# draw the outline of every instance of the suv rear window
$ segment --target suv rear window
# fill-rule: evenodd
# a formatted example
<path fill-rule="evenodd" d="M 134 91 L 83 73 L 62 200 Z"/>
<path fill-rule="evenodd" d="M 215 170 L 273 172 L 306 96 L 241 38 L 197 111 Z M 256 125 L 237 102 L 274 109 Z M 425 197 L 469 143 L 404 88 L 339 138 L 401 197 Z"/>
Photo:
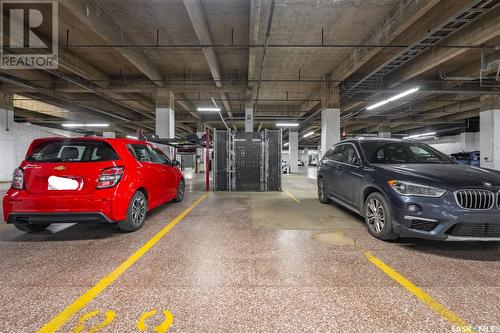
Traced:
<path fill-rule="evenodd" d="M 94 162 L 115 160 L 119 159 L 118 155 L 108 143 L 95 141 L 83 141 L 61 140 L 42 143 L 34 148 L 33 152 L 27 157 L 27 161 L 34 162 Z"/>

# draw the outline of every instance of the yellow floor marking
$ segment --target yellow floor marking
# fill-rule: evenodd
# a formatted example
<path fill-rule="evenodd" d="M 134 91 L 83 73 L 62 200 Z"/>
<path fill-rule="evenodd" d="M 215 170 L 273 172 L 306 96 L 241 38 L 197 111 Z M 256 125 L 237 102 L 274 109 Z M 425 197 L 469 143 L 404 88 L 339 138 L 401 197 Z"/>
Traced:
<path fill-rule="evenodd" d="M 167 310 L 163 310 L 164 318 L 165 318 L 162 323 L 154 328 L 154 331 L 160 333 L 165 333 L 172 326 L 174 318 L 173 314 L 169 311 Z M 149 328 L 148 327 L 145 323 L 146 319 L 156 314 L 157 310 L 152 310 L 142 314 L 138 321 L 136 326 L 139 331 L 145 331 Z"/>
<path fill-rule="evenodd" d="M 116 316 L 116 312 L 108 309 L 105 313 L 105 320 L 98 324 L 93 326 L 86 330 L 85 323 L 90 319 L 100 314 L 101 310 L 94 310 L 96 311 L 89 312 L 81 316 L 79 320 L 77 325 L 73 328 L 72 333 L 79 333 L 85 331 L 89 333 L 94 333 L 99 331 L 110 324 L 114 320 Z"/>
<path fill-rule="evenodd" d="M 38 331 L 38 333 L 53 332 L 57 331 L 60 328 L 75 314 L 83 308 L 129 268 L 145 254 L 178 223 L 190 212 L 208 196 L 206 192 L 189 207 L 168 224 L 149 240 L 131 256 L 105 277 L 76 300 L 70 305 L 52 319 Z"/>
<path fill-rule="evenodd" d="M 298 203 L 300 203 L 300 201 L 296 198 L 291 193 L 287 191 L 284 192 L 291 198 Z"/>
<path fill-rule="evenodd" d="M 474 332 L 471 325 L 441 304 L 410 281 L 401 275 L 395 270 L 386 264 L 375 256 L 368 252 L 365 252 L 365 255 L 370 262 L 398 283 L 428 306 L 435 312 L 457 327 L 464 328 L 469 328 L 468 332 Z"/>

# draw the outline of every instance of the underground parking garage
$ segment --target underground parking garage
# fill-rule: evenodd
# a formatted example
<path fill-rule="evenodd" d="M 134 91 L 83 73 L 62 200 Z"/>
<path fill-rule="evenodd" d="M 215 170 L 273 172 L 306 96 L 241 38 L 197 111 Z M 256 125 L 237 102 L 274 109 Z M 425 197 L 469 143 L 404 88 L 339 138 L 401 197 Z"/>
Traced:
<path fill-rule="evenodd" d="M 7 0 L 1 2 L 0 121 L 0 192 L 3 198 L 0 231 L 1 332 L 500 332 L 500 4 L 494 0 L 293 0 L 87 0 L 29 1 Z"/>

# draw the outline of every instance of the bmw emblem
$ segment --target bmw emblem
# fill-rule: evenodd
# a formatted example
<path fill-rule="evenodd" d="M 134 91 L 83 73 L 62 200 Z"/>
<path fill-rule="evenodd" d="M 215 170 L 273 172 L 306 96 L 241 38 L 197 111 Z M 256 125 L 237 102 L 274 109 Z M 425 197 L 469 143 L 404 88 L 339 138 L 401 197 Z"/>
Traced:
<path fill-rule="evenodd" d="M 483 182 L 483 185 L 487 187 L 492 187 L 492 184 L 488 182 Z"/>

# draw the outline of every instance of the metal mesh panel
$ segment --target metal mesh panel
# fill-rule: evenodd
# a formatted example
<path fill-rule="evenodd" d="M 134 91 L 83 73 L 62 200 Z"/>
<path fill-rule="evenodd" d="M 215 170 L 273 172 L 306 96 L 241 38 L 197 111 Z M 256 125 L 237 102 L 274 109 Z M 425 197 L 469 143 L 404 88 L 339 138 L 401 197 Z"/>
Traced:
<path fill-rule="evenodd" d="M 265 130 L 266 144 L 266 164 L 267 170 L 266 174 L 267 180 L 267 191 L 281 191 L 281 177 L 282 173 L 281 166 L 281 160 L 282 134 L 281 130 Z"/>
<path fill-rule="evenodd" d="M 281 140 L 282 132 L 274 130 L 270 131 L 266 131 L 262 133 L 238 133 L 232 134 L 226 131 L 214 131 L 213 184 L 214 191 L 281 191 Z"/>
<path fill-rule="evenodd" d="M 234 190 L 239 191 L 260 191 L 264 190 L 263 173 L 263 144 L 262 135 L 259 133 L 235 133 L 234 138 L 235 168 L 235 186 Z"/>
<path fill-rule="evenodd" d="M 194 168 L 194 159 L 195 159 L 194 155 L 190 154 L 182 154 L 181 157 L 181 165 L 183 169 L 186 168 Z"/>
<path fill-rule="evenodd" d="M 229 167 L 229 162 L 228 164 L 229 156 L 229 144 L 230 134 L 226 131 L 214 131 L 214 136 L 213 141 L 214 145 L 213 168 L 213 187 L 215 191 L 226 191 L 230 190 Z"/>

